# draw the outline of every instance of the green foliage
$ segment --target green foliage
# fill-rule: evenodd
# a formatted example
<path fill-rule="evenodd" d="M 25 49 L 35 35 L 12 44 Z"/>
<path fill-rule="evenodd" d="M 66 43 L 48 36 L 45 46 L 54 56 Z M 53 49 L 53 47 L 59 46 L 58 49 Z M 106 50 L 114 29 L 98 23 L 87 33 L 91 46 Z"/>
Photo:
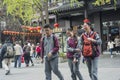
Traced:
<path fill-rule="evenodd" d="M 29 22 L 33 19 L 40 17 L 40 16 L 34 14 L 38 13 L 42 13 L 43 10 L 45 10 L 46 5 L 43 4 L 49 1 L 47 0 L 3 0 L 3 4 L 6 6 L 7 10 L 7 14 L 9 14 L 15 17 L 18 17 L 22 19 L 25 25 L 27 21 L 28 22 Z M 96 5 L 100 5 L 104 3 L 108 3 L 111 1 L 109 0 L 97 0 L 92 4 Z M 80 5 L 78 0 L 70 0 L 71 8 L 74 4 L 75 3 L 77 3 L 78 6 L 81 6 L 81 3 Z M 62 2 L 64 0 L 53 0 L 56 2 L 54 3 L 58 2 Z M 116 0 L 114 0 L 115 5 L 117 3 Z M 53 11 L 56 13 L 57 13 L 57 11 Z M 69 1 L 69 0 L 65 0 L 68 1 Z M 46 12 L 48 12 L 47 10 Z"/>
<path fill-rule="evenodd" d="M 60 57 L 66 58 L 66 53 L 62 52 L 60 52 L 59 54 L 59 58 Z"/>
<path fill-rule="evenodd" d="M 95 0 L 97 1 L 93 2 L 93 5 L 98 6 L 105 5 L 106 4 L 110 4 L 111 2 L 111 0 Z M 117 0 L 114 0 L 114 7 L 116 11 L 116 8 Z"/>
<path fill-rule="evenodd" d="M 9 14 L 13 16 L 21 18 L 24 22 L 25 25 L 26 22 L 30 22 L 31 20 L 32 19 L 37 17 L 34 15 L 36 12 L 35 7 L 36 9 L 34 2 L 33 1 L 35 0 L 4 0 L 3 4 L 6 5 L 7 10 L 7 14 Z M 34 1 L 38 1 L 40 0 L 36 0 Z"/>

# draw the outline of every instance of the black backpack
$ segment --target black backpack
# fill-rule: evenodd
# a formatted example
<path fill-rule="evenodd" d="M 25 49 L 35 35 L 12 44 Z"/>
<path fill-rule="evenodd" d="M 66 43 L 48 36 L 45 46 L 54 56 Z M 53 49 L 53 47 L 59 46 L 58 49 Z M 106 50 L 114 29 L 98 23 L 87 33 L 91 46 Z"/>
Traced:
<path fill-rule="evenodd" d="M 26 45 L 28 46 L 25 46 L 23 50 L 25 54 L 30 53 L 31 49 L 30 46 Z"/>
<path fill-rule="evenodd" d="M 55 48 L 55 36 L 53 34 L 53 38 L 54 46 Z M 43 45 L 44 43 L 45 37 L 43 37 Z"/>
<path fill-rule="evenodd" d="M 3 54 L 3 58 L 13 58 L 15 53 L 14 54 L 14 49 L 12 44 L 5 44 L 5 45 L 2 51 L 0 52 Z"/>

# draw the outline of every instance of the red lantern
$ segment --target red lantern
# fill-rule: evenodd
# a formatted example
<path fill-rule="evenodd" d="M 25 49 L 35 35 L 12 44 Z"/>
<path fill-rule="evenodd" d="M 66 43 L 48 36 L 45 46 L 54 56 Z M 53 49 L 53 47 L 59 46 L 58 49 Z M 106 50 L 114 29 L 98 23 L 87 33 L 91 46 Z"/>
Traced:
<path fill-rule="evenodd" d="M 41 28 L 42 27 L 37 26 L 39 27 L 36 27 L 37 32 L 40 32 Z"/>
<path fill-rule="evenodd" d="M 85 18 L 83 22 L 85 23 L 89 23 L 90 21 L 90 20 L 86 18 L 86 20 Z"/>
<path fill-rule="evenodd" d="M 58 22 L 57 24 L 56 22 L 54 25 L 55 28 L 58 28 L 59 26 Z"/>

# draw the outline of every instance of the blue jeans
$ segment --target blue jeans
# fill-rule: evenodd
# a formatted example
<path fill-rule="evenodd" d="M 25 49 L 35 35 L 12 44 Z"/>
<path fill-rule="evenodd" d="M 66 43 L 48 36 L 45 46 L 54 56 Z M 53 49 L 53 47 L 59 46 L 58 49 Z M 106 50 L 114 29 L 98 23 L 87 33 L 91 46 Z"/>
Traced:
<path fill-rule="evenodd" d="M 78 61 L 79 62 L 73 63 L 73 59 L 68 59 L 68 63 L 71 73 L 72 80 L 77 80 L 77 76 L 79 79 L 79 80 L 83 80 L 83 78 L 79 70 L 80 60 L 79 58 Z"/>
<path fill-rule="evenodd" d="M 110 48 L 109 50 L 111 55 L 113 55 L 112 52 L 113 52 L 113 48 Z"/>
<path fill-rule="evenodd" d="M 97 77 L 98 71 L 98 57 L 96 57 L 93 59 L 89 57 L 90 58 L 86 58 L 86 61 L 88 69 L 89 75 L 91 79 L 92 80 L 98 80 L 98 75 Z"/>
<path fill-rule="evenodd" d="M 15 55 L 15 62 L 14 67 L 17 67 L 17 61 L 18 63 L 18 67 L 21 67 L 21 55 Z"/>

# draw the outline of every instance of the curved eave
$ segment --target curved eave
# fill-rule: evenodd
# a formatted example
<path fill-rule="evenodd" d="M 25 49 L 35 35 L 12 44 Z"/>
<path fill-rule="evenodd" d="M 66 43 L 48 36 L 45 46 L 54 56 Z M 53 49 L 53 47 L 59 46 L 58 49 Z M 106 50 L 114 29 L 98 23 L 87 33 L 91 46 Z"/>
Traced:
<path fill-rule="evenodd" d="M 63 5 L 53 9 L 49 10 L 49 14 L 55 14 L 63 12 L 70 11 L 82 8 L 84 7 L 84 2 L 82 1 L 78 3 L 69 4 Z"/>

